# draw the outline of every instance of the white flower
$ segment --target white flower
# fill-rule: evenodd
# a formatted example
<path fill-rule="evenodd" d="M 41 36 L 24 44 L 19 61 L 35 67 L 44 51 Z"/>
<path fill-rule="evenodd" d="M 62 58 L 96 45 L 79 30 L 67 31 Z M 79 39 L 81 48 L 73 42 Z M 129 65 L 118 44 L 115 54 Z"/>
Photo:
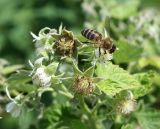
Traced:
<path fill-rule="evenodd" d="M 129 100 L 125 100 L 121 101 L 118 107 L 118 112 L 122 113 L 123 114 L 128 114 L 135 110 L 136 102 L 134 99 L 127 99 Z"/>
<path fill-rule="evenodd" d="M 13 117 L 18 117 L 20 115 L 21 111 L 21 106 L 16 103 L 15 101 L 13 101 L 9 102 L 6 106 L 6 110 L 9 114 L 10 112 Z"/>
<path fill-rule="evenodd" d="M 31 32 L 30 32 L 33 38 L 33 42 L 35 42 L 36 52 L 37 55 L 48 55 L 46 54 L 52 52 L 52 45 L 53 35 L 58 35 L 56 30 L 55 29 L 51 29 L 47 27 L 46 27 L 42 29 L 41 29 L 38 35 L 38 36 Z"/>
<path fill-rule="evenodd" d="M 44 68 L 40 67 L 39 69 L 38 67 L 35 73 L 32 78 L 33 84 L 40 86 L 47 87 L 49 87 L 51 84 L 51 76 L 50 76 L 46 73 Z"/>
<path fill-rule="evenodd" d="M 18 117 L 20 115 L 21 111 L 21 107 L 20 103 L 19 105 L 17 101 L 21 99 L 21 95 L 16 96 L 14 100 L 10 95 L 8 88 L 8 86 L 6 86 L 6 93 L 8 97 L 11 101 L 12 102 L 9 102 L 6 106 L 6 112 L 11 113 L 12 116 L 14 117 Z"/>
<path fill-rule="evenodd" d="M 122 100 L 120 100 L 120 102 L 118 104 L 117 109 L 118 113 L 127 114 L 128 114 L 135 110 L 136 106 L 136 100 L 135 100 L 133 95 L 131 91 L 128 91 L 128 95 Z"/>
<path fill-rule="evenodd" d="M 96 58 L 98 58 L 98 61 L 101 63 L 105 63 L 110 60 L 112 60 L 113 56 L 113 55 L 108 52 L 109 51 L 103 52 L 106 50 L 100 49 L 100 53 L 98 48 L 97 50 L 96 48 L 95 53 Z"/>

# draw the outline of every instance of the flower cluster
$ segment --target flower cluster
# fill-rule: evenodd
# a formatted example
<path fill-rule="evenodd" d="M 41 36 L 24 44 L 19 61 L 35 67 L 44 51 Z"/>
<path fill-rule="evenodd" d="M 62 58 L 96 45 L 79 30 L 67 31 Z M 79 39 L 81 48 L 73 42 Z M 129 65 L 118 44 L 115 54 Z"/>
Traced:
<path fill-rule="evenodd" d="M 80 46 L 83 46 L 83 43 L 78 40 L 73 34 L 72 32 L 67 30 L 61 26 L 60 25 L 59 31 L 55 30 L 56 29 L 45 28 L 40 31 L 38 36 L 34 35 L 36 34 L 31 33 L 36 43 L 36 47 L 38 58 L 32 66 L 33 70 L 32 76 L 33 84 L 44 87 L 49 87 L 51 84 L 51 75 L 48 75 L 45 70 L 46 64 L 44 66 L 43 63 L 44 59 L 49 65 L 49 62 L 57 62 L 64 59 L 71 58 L 76 61 L 78 56 L 78 49 L 82 47 Z M 75 92 L 81 92 L 90 93 L 94 91 L 94 86 L 92 86 L 92 82 L 91 79 L 86 78 L 78 77 L 75 81 L 78 90 Z M 100 50 L 99 52 L 96 47 L 95 49 L 94 60 L 100 62 L 106 63 L 108 61 L 112 59 L 112 54 L 105 50 L 99 48 Z M 105 29 L 105 36 L 103 37 L 107 37 L 107 33 Z M 83 84 L 87 82 L 89 84 Z"/>

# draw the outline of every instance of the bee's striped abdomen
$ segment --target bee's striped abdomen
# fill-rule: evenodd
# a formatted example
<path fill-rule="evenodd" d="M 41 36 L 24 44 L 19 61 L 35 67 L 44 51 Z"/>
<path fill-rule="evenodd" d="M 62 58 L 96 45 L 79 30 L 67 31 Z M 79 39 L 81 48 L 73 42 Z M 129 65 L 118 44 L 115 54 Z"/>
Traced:
<path fill-rule="evenodd" d="M 100 33 L 91 29 L 85 29 L 81 31 L 81 34 L 85 37 L 90 40 L 96 40 L 101 38 L 102 36 Z"/>

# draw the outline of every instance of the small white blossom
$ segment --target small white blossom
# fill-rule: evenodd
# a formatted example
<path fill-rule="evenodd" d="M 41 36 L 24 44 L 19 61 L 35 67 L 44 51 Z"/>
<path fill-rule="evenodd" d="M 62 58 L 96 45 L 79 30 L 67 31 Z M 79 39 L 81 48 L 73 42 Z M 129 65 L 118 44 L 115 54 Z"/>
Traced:
<path fill-rule="evenodd" d="M 20 115 L 21 111 L 21 106 L 16 103 L 15 101 L 13 101 L 9 102 L 6 106 L 6 110 L 9 114 L 10 112 L 13 117 L 18 117 Z"/>
<path fill-rule="evenodd" d="M 47 87 L 49 87 L 51 84 L 51 76 L 50 76 L 46 73 L 44 68 L 40 67 L 41 68 L 38 68 L 32 78 L 33 84 L 40 86 Z"/>
<path fill-rule="evenodd" d="M 41 29 L 38 35 L 38 36 L 31 32 L 31 34 L 33 38 L 33 42 L 35 42 L 36 52 L 37 55 L 41 55 L 45 56 L 48 54 L 46 53 L 51 53 L 52 51 L 52 42 L 51 44 L 53 37 L 51 36 L 56 35 L 58 35 L 56 30 L 55 29 L 51 29 L 47 27 L 46 27 L 42 29 Z"/>
<path fill-rule="evenodd" d="M 111 54 L 107 51 L 106 50 L 105 54 L 103 49 L 100 49 L 100 53 L 98 48 L 97 50 L 96 48 L 95 53 L 96 58 L 98 58 L 98 61 L 102 63 L 104 63 L 108 62 L 108 61 L 113 59 L 113 55 Z"/>
<path fill-rule="evenodd" d="M 20 115 L 21 111 L 21 106 L 20 103 L 19 105 L 17 101 L 21 99 L 21 95 L 16 96 L 16 98 L 14 99 L 11 97 L 8 89 L 8 86 L 6 86 L 6 93 L 8 97 L 11 101 L 6 105 L 6 112 L 11 113 L 12 116 L 14 117 L 18 117 Z"/>
<path fill-rule="evenodd" d="M 134 99 L 130 99 L 132 100 L 127 100 L 121 101 L 119 107 L 118 107 L 120 112 L 123 114 L 128 114 L 135 110 L 136 102 Z"/>
<path fill-rule="evenodd" d="M 128 96 L 126 97 L 122 100 L 120 100 L 120 102 L 118 104 L 117 109 L 118 113 L 127 114 L 128 114 L 135 110 L 136 106 L 136 100 L 135 100 L 133 95 L 131 91 L 128 91 Z"/>

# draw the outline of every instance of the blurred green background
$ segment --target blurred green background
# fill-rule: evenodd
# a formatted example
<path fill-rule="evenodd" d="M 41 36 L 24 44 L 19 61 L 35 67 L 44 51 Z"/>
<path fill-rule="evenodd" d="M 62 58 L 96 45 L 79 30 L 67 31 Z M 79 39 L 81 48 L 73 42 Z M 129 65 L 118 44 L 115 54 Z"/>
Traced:
<path fill-rule="evenodd" d="M 78 31 L 83 25 L 84 17 L 80 6 L 81 2 L 80 0 L 11 0 L 0 0 L 0 57 L 8 60 L 12 63 L 23 63 L 28 59 L 32 57 L 33 53 L 34 43 L 32 42 L 32 38 L 30 34 L 31 31 L 37 34 L 41 28 L 47 27 L 54 28 L 58 28 L 61 22 L 62 23 L 66 26 L 66 27 L 75 31 Z"/>
<path fill-rule="evenodd" d="M 23 63 L 27 61 L 27 59 L 28 59 L 32 58 L 33 54 L 34 43 L 32 42 L 32 38 L 30 34 L 31 31 L 37 34 L 41 28 L 45 27 L 56 28 L 61 24 L 59 23 L 63 23 L 68 29 L 73 30 L 74 33 L 79 33 L 82 28 L 84 24 L 85 18 L 86 18 L 85 13 L 82 9 L 81 5 L 83 1 L 84 0 L 0 0 L 0 57 L 9 60 L 9 62 L 14 63 Z M 158 8 L 160 4 L 159 0 L 141 0 L 141 6 L 145 6 L 146 7 L 150 6 L 157 7 Z M 126 1 L 124 0 L 116 0 L 120 2 Z"/>
<path fill-rule="evenodd" d="M 34 59 L 34 44 L 32 41 L 32 37 L 30 34 L 31 31 L 36 34 L 38 34 L 39 30 L 45 27 L 58 28 L 61 23 L 68 29 L 73 31 L 74 33 L 79 35 L 83 27 L 88 23 L 92 25 L 98 26 L 99 18 L 90 16 L 89 15 L 89 11 L 94 12 L 90 7 L 92 4 L 87 5 L 88 12 L 85 14 L 85 2 L 81 0 L 0 0 L 0 58 L 6 59 L 11 64 L 27 64 L 29 59 Z M 17 118 L 12 118 L 8 116 L 0 120 L 0 129 L 14 129 L 18 128 Z M 140 3 L 136 11 L 138 13 L 139 9 L 144 8 L 149 8 L 160 9 L 160 0 L 139 0 Z M 112 17 L 116 24 L 121 21 L 127 24 L 127 18 L 118 19 L 117 17 Z M 116 0 L 120 3 L 122 3 L 127 0 Z M 120 28 L 119 33 L 123 34 L 123 29 Z M 118 39 L 116 36 L 116 31 L 112 34 Z M 99 1 L 97 0 L 86 0 L 90 2 L 93 1 Z M 107 2 L 107 1 L 111 2 L 113 0 L 103 0 Z M 156 55 L 160 54 L 160 49 L 156 54 Z M 101 9 L 97 8 L 95 9 L 98 11 Z M 113 32 L 115 27 L 112 26 Z M 129 32 L 125 32 L 126 36 Z M 122 62 L 118 60 L 117 63 Z M 81 7 L 83 2 L 83 8 Z M 157 92 L 155 94 L 159 96 Z M 128 10 L 123 10 L 124 12 Z M 131 0 L 132 2 L 135 0 Z M 160 108 L 157 103 L 158 107 Z"/>

